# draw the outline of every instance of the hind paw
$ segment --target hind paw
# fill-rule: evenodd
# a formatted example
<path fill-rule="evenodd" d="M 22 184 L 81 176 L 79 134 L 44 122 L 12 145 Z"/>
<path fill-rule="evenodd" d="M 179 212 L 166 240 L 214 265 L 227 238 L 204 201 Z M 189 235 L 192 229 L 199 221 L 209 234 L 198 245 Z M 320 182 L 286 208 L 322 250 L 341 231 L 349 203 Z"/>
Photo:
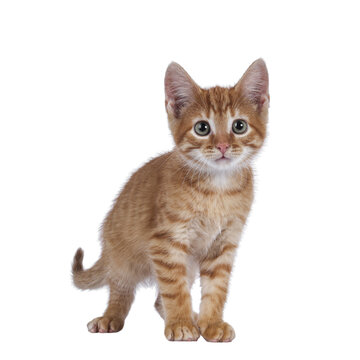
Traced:
<path fill-rule="evenodd" d="M 102 317 L 98 317 L 94 319 L 87 324 L 88 330 L 89 332 L 94 333 L 111 333 L 120 331 L 123 327 L 124 325 L 124 321 L 119 318 L 113 317 L 104 316 Z"/>

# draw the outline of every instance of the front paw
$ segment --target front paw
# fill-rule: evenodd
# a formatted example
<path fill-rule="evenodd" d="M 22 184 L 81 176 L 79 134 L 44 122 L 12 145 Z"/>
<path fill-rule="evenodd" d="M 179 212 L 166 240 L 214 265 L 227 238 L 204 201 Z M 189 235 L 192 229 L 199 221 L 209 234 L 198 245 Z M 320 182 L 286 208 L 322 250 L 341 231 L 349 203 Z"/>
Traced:
<path fill-rule="evenodd" d="M 213 323 L 209 322 L 200 321 L 199 324 L 201 334 L 206 341 L 213 342 L 231 342 L 235 337 L 235 332 L 231 325 L 221 320 Z"/>
<path fill-rule="evenodd" d="M 200 335 L 199 331 L 195 323 L 190 319 L 188 320 L 177 320 L 166 323 L 165 330 L 165 337 L 170 341 L 197 341 Z"/>

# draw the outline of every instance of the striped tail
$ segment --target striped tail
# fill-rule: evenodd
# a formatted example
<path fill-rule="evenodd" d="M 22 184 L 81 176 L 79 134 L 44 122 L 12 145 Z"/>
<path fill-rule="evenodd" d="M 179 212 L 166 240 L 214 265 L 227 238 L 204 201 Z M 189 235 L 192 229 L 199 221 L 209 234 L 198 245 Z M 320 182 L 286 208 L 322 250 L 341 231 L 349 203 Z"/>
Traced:
<path fill-rule="evenodd" d="M 106 284 L 106 274 L 102 258 L 99 259 L 90 269 L 84 270 L 83 267 L 83 262 L 84 252 L 80 247 L 75 254 L 72 266 L 73 282 L 76 287 L 83 290 L 88 289 L 94 289 L 102 287 Z"/>

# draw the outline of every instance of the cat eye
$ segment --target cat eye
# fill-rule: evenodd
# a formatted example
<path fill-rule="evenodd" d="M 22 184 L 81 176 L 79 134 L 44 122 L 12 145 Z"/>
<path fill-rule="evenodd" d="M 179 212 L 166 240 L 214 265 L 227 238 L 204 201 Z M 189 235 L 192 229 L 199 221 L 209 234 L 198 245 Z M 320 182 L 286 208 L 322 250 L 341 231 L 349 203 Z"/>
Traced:
<path fill-rule="evenodd" d="M 200 121 L 196 123 L 194 127 L 194 131 L 197 132 L 195 133 L 201 136 L 205 136 L 209 134 L 211 129 L 209 123 L 205 121 Z"/>
<path fill-rule="evenodd" d="M 247 131 L 248 127 L 247 121 L 240 119 L 233 121 L 232 129 L 234 133 L 239 134 L 243 134 Z"/>

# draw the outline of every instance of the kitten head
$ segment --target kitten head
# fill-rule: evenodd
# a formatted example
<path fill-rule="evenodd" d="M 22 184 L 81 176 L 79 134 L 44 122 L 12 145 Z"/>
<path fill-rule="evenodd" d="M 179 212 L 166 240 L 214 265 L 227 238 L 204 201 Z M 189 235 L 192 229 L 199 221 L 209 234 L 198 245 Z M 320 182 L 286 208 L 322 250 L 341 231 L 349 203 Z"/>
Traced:
<path fill-rule="evenodd" d="M 166 98 L 165 102 L 170 128 L 177 147 L 180 153 L 190 166 L 205 172 L 222 172 L 240 169 L 247 164 L 263 143 L 265 136 L 269 102 L 268 83 L 268 74 L 265 62 L 261 59 L 257 59 L 248 69 L 235 86 L 227 88 L 217 86 L 207 89 L 200 88 L 180 65 L 172 62 L 168 67 L 165 78 L 165 90 Z"/>

